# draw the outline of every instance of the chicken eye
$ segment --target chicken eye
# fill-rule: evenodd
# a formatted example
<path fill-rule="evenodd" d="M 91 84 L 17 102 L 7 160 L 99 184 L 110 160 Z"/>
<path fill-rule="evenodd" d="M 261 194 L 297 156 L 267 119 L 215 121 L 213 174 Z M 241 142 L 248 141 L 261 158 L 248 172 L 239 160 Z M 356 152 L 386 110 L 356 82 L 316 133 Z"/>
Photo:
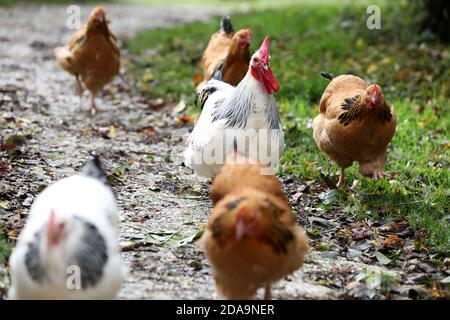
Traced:
<path fill-rule="evenodd" d="M 259 60 L 257 57 L 254 57 L 253 60 L 256 64 Z"/>

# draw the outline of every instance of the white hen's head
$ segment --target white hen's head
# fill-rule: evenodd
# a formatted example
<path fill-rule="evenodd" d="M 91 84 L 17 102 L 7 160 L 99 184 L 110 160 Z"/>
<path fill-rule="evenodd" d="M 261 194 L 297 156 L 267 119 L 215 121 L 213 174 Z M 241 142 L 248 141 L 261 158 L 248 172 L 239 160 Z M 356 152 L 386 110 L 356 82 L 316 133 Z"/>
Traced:
<path fill-rule="evenodd" d="M 252 76 L 263 85 L 264 89 L 268 94 L 272 94 L 274 92 L 278 92 L 280 88 L 279 84 L 276 78 L 273 74 L 269 66 L 270 57 L 269 48 L 270 40 L 266 36 L 261 46 L 253 55 L 250 62 L 250 68 Z"/>

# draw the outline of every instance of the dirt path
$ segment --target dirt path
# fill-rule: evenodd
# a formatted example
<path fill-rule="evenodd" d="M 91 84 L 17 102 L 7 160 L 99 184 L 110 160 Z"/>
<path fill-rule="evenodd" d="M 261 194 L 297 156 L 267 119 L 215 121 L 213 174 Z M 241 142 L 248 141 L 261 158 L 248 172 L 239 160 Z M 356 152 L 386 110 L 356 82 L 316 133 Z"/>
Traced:
<path fill-rule="evenodd" d="M 178 145 L 169 138 L 180 117 L 170 107 L 156 111 L 149 107 L 150 98 L 140 96 L 136 92 L 134 83 L 124 70 L 105 91 L 103 99 L 97 99 L 105 112 L 92 116 L 80 109 L 88 106 L 87 92 L 81 102 L 73 93 L 73 79 L 58 68 L 53 58 L 53 48 L 69 40 L 71 33 L 65 26 L 65 7 L 51 7 L 26 7 L 0 10 L 0 132 L 3 137 L 12 134 L 26 136 L 28 140 L 11 159 L 4 154 L 1 159 L 10 161 L 11 167 L 6 167 L 4 177 L 0 182 L 1 201 L 9 208 L 0 212 L 0 219 L 6 221 L 7 230 L 13 235 L 19 232 L 33 199 L 46 185 L 79 169 L 93 151 L 101 154 L 108 172 L 115 172 L 114 186 L 121 212 L 121 244 L 126 249 L 123 253 L 129 272 L 120 294 L 120 299 L 217 299 L 210 267 L 203 254 L 191 241 L 195 233 L 204 228 L 210 208 L 208 197 L 209 184 L 194 177 L 190 171 L 168 157 Z M 370 246 L 363 237 L 352 244 L 361 246 L 350 251 L 337 244 L 330 250 L 319 251 L 311 250 L 304 269 L 276 284 L 273 294 L 276 299 L 296 299 L 335 298 L 367 294 L 367 286 L 352 280 L 355 275 L 366 268 L 387 271 L 381 267 L 371 267 L 364 262 L 374 263 L 366 252 Z M 112 30 L 121 37 L 130 36 L 140 30 L 207 18 L 224 11 L 210 8 L 161 9 L 131 5 L 110 5 L 108 11 Z M 351 222 L 342 213 L 327 217 L 324 211 L 316 208 L 318 196 L 308 196 L 325 190 L 315 182 L 304 182 L 295 177 L 284 177 L 283 181 L 299 214 L 299 223 L 323 232 L 319 239 L 333 240 L 340 229 L 351 226 Z M 83 21 L 90 7 L 82 7 Z M 151 239 L 155 244 L 141 245 Z M 400 277 L 403 271 L 397 270 Z"/>

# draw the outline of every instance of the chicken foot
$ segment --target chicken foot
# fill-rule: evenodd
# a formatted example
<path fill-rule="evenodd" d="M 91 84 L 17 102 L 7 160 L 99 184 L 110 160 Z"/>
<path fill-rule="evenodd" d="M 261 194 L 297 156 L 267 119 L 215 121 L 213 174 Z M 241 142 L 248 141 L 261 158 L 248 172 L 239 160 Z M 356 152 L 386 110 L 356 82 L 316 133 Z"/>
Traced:
<path fill-rule="evenodd" d="M 386 177 L 390 178 L 391 176 L 390 174 L 386 173 L 379 169 L 375 169 L 373 173 L 372 179 L 374 180 L 378 180 L 384 177 Z"/>
<path fill-rule="evenodd" d="M 96 106 L 95 99 L 95 94 L 91 94 L 91 105 L 89 110 L 94 116 L 97 112 L 101 112 L 104 111 L 100 109 Z"/>
<path fill-rule="evenodd" d="M 341 168 L 339 174 L 339 178 L 338 182 L 336 186 L 338 188 L 344 188 L 346 187 L 345 182 L 345 169 Z"/>

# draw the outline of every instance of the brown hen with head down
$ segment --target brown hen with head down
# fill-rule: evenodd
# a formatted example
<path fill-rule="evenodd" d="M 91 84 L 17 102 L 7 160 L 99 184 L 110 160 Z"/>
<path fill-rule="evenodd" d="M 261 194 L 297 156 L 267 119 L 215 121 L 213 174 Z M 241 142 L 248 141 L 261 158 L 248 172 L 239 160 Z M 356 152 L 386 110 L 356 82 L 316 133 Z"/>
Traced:
<path fill-rule="evenodd" d="M 222 18 L 221 25 L 221 29 L 212 36 L 204 53 L 200 64 L 204 73 L 204 80 L 197 88 L 201 88 L 204 83 L 212 78 L 221 80 L 235 86 L 244 78 L 248 70 L 250 58 L 249 48 L 252 38 L 252 31 L 249 29 L 242 29 L 235 33 L 231 24 L 230 17 Z"/>
<path fill-rule="evenodd" d="M 110 82 L 119 71 L 120 67 L 120 54 L 117 43 L 117 39 L 109 29 L 105 14 L 105 10 L 101 7 L 96 7 L 89 16 L 87 25 L 81 29 L 75 32 L 69 44 L 63 47 L 59 47 L 55 49 L 56 58 L 60 67 L 76 77 L 76 93 L 81 96 L 82 90 L 80 78 L 91 94 L 91 112 L 99 111 L 95 103 L 95 95 L 102 87 Z"/>
<path fill-rule="evenodd" d="M 222 168 L 219 174 L 214 180 L 211 195 L 214 207 L 209 219 L 207 230 L 202 238 L 208 258 L 214 268 L 214 275 L 217 289 L 225 299 L 253 299 L 258 288 L 265 287 L 265 298 L 270 300 L 270 288 L 272 283 L 293 272 L 302 266 L 305 253 L 308 249 L 307 238 L 302 230 L 296 223 L 281 185 L 273 175 L 260 175 L 268 169 L 259 164 L 249 164 L 249 160 L 234 154 Z"/>
<path fill-rule="evenodd" d="M 343 75 L 333 78 L 329 75 L 322 75 L 331 81 L 325 90 L 320 101 L 320 113 L 313 121 L 314 138 L 319 148 L 325 152 L 340 168 L 340 175 L 337 187 L 345 187 L 345 177 L 344 172 L 346 168 L 352 165 L 354 161 L 359 163 L 360 173 L 364 176 L 371 176 L 374 180 L 389 175 L 383 171 L 387 158 L 387 147 L 395 133 L 396 127 L 396 117 L 394 108 L 389 106 L 384 97 L 381 87 L 376 84 L 368 84 L 360 78 L 352 75 Z"/>

